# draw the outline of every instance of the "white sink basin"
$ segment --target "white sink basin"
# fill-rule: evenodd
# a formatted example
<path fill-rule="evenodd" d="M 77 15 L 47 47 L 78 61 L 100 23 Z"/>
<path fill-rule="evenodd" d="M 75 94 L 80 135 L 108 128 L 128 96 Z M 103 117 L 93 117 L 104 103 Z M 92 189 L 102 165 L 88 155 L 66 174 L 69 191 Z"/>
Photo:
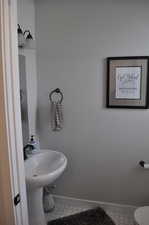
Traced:
<path fill-rule="evenodd" d="M 50 184 L 54 182 L 63 172 L 66 167 L 67 163 L 67 160 L 64 154 L 60 152 L 49 150 L 43 150 L 35 154 L 25 161 L 25 167 L 26 179 L 26 183 L 28 188 L 39 188 Z"/>
<path fill-rule="evenodd" d="M 29 218 L 29 224 L 32 225 L 46 225 L 46 222 L 43 207 L 43 187 L 51 184 L 62 174 L 66 167 L 67 163 L 67 159 L 63 153 L 51 150 L 41 150 L 34 154 L 29 158 L 25 161 L 25 168 L 27 191 L 28 206 Z"/>

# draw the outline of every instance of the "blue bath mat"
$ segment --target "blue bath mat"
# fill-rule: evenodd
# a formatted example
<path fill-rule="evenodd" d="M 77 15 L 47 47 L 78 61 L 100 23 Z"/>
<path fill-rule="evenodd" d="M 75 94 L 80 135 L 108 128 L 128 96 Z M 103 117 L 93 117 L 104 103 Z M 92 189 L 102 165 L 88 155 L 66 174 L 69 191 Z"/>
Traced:
<path fill-rule="evenodd" d="M 65 217 L 60 218 L 52 221 L 48 222 L 48 225 L 115 225 L 115 224 L 112 220 L 106 213 L 102 208 L 98 207 L 93 209 L 92 209 L 75 214 Z"/>

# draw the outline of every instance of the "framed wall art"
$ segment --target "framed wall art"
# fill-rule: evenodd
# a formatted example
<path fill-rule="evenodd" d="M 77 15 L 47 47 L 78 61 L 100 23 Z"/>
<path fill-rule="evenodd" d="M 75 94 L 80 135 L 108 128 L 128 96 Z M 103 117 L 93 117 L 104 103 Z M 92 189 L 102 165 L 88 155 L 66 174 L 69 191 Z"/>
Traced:
<path fill-rule="evenodd" d="M 149 102 L 149 57 L 147 56 L 136 56 L 134 57 L 113 57 L 107 58 L 107 107 L 116 108 L 148 108 Z"/>

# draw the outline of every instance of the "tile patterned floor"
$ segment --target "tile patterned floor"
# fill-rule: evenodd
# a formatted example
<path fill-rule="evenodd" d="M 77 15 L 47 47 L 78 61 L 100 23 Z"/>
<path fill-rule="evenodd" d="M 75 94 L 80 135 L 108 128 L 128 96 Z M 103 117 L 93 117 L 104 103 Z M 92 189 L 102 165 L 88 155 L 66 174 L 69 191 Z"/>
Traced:
<path fill-rule="evenodd" d="M 55 201 L 55 208 L 52 212 L 48 213 L 46 213 L 46 217 L 47 221 L 53 220 L 58 218 L 74 214 L 94 207 L 99 205 L 100 206 L 105 209 L 105 210 L 110 217 L 112 218 L 116 225 L 134 225 L 133 215 L 134 213 L 135 208 L 133 207 L 128 207 L 124 206 L 114 205 L 104 203 L 95 203 L 83 201 L 79 201 L 79 200 L 55 197 L 54 199 Z"/>

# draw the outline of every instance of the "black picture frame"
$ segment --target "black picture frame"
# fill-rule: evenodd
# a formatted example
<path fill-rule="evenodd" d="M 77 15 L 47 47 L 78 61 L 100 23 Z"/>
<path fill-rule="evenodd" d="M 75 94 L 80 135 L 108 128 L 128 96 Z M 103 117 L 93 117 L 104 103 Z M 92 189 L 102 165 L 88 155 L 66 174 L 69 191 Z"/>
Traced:
<path fill-rule="evenodd" d="M 106 104 L 107 108 L 121 108 L 144 109 L 148 109 L 149 107 L 149 56 L 128 56 L 126 57 L 108 57 L 107 60 L 107 97 Z"/>

